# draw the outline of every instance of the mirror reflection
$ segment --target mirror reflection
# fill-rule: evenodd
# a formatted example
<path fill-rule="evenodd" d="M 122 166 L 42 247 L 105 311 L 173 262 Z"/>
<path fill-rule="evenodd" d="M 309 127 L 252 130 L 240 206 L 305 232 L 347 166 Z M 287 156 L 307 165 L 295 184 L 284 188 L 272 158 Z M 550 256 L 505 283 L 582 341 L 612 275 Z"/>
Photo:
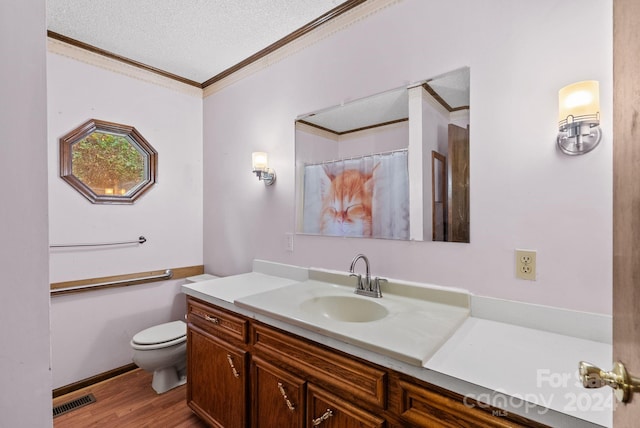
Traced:
<path fill-rule="evenodd" d="M 302 116 L 296 122 L 296 232 L 304 234 L 388 239 L 469 242 L 470 231 L 469 210 L 469 68 L 465 67 L 410 86 L 396 89 Z"/>

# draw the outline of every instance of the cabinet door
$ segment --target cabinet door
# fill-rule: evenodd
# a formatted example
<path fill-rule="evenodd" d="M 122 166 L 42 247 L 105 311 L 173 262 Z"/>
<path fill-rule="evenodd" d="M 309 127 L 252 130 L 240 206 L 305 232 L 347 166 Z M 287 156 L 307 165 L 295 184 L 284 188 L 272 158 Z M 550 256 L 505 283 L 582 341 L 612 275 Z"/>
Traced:
<path fill-rule="evenodd" d="M 188 354 L 187 401 L 190 407 L 200 416 L 213 426 L 220 428 L 240 428 L 247 426 L 247 410 L 246 406 L 248 389 L 247 378 L 247 353 L 215 337 L 192 325 L 189 325 L 187 342 Z"/>
<path fill-rule="evenodd" d="M 314 385 L 308 384 L 307 417 L 307 427 L 336 428 L 382 428 L 386 426 L 384 419 L 362 409 L 341 399 Z"/>
<path fill-rule="evenodd" d="M 253 400 L 252 405 L 252 427 L 257 428 L 304 428 L 305 403 L 305 381 L 298 377 L 278 368 L 258 357 L 252 357 L 252 366 Z"/>

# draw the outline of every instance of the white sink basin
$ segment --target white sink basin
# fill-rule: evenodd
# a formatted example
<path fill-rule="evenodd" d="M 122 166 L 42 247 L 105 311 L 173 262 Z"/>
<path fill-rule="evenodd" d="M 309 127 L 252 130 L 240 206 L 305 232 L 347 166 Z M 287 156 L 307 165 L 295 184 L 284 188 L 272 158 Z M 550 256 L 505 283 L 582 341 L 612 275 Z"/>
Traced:
<path fill-rule="evenodd" d="M 355 296 L 335 295 L 315 297 L 304 301 L 300 305 L 300 309 L 304 312 L 315 313 L 336 321 L 349 322 L 369 322 L 379 320 L 387 316 L 389 312 L 384 306 L 369 298 L 360 298 Z"/>
<path fill-rule="evenodd" d="M 354 294 L 354 287 L 310 279 L 280 288 L 236 299 L 234 305 L 280 321 L 331 337 L 356 346 L 420 366 L 437 350 L 464 321 L 469 314 L 467 293 L 446 291 L 415 286 L 394 281 L 389 283 L 381 298 L 364 297 Z M 344 282 L 353 279 L 345 276 Z"/>

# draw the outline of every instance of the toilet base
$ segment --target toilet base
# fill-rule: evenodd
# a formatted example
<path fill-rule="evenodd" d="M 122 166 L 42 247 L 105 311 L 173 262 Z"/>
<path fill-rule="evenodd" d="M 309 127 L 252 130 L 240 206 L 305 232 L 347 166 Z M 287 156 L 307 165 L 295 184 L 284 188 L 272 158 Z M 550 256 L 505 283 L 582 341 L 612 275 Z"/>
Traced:
<path fill-rule="evenodd" d="M 152 387 L 156 392 L 157 394 L 161 394 L 174 388 L 185 384 L 187 379 L 184 371 L 179 372 L 175 367 L 168 367 L 163 369 L 155 370 L 153 374 Z"/>

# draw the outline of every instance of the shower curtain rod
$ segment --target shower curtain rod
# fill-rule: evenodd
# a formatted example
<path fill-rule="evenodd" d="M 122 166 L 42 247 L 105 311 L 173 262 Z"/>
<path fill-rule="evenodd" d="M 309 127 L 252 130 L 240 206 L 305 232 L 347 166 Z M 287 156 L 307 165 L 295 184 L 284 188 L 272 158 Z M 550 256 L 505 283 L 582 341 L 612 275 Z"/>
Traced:
<path fill-rule="evenodd" d="M 388 151 L 369 154 L 339 159 L 329 160 L 313 163 L 304 163 L 304 166 L 308 166 L 321 165 L 336 162 L 343 161 L 360 159 L 368 157 L 376 156 L 381 155 L 386 155 L 403 152 L 408 152 L 408 148 L 403 148 L 405 149 L 400 149 Z"/>

